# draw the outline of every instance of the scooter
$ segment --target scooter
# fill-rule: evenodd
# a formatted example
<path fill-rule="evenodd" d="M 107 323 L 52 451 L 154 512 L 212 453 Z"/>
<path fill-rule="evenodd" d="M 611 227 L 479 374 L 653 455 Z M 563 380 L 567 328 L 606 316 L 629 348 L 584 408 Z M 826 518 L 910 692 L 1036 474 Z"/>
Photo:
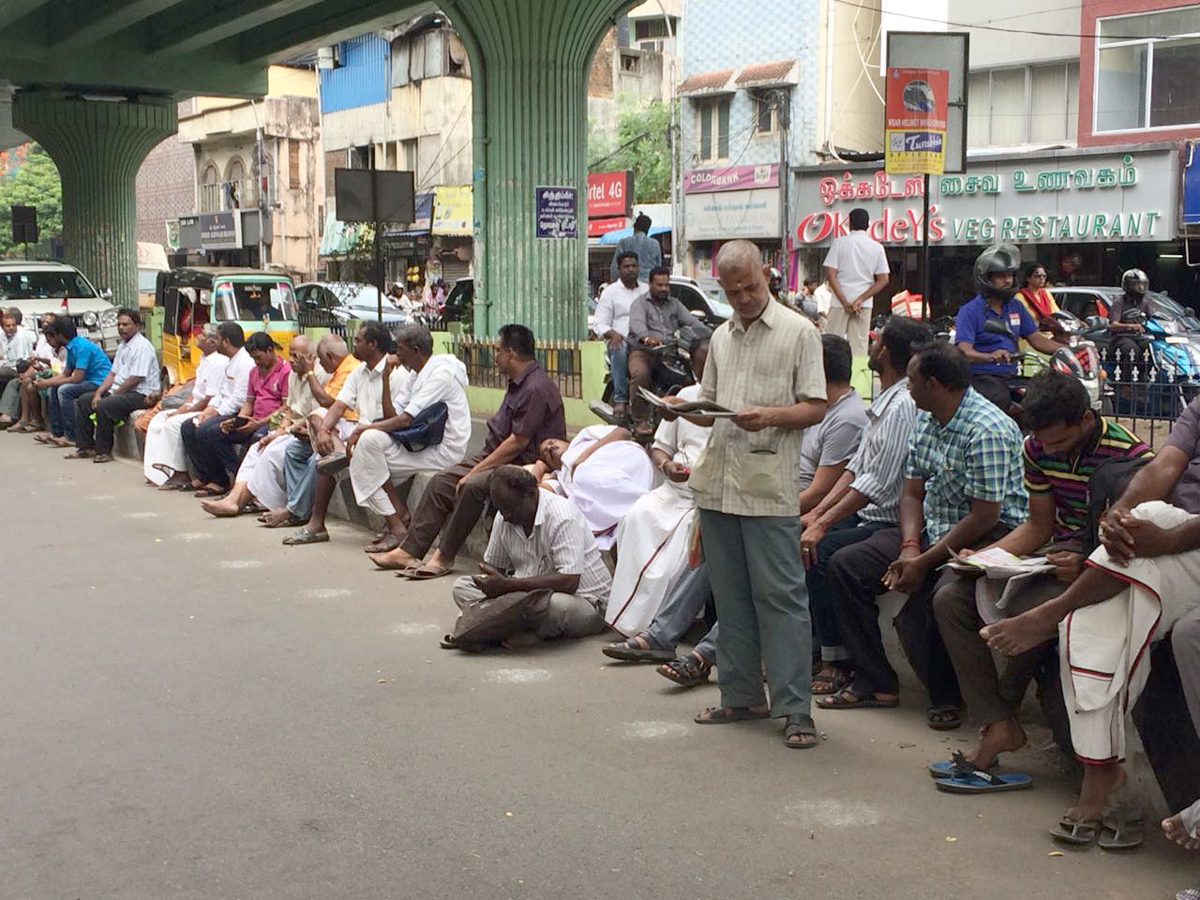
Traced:
<path fill-rule="evenodd" d="M 701 323 L 680 329 L 670 338 L 657 345 L 638 345 L 638 349 L 652 352 L 659 364 L 655 368 L 650 390 L 658 396 L 672 395 L 695 381 L 689 348 L 698 339 L 711 335 L 711 329 Z M 589 401 L 589 410 L 604 422 L 613 425 L 628 426 L 627 418 L 616 416 L 612 406 L 613 391 L 610 372 L 606 372 L 603 399 Z M 657 410 L 651 409 L 651 424 L 656 428 L 659 418 Z"/>
<path fill-rule="evenodd" d="M 1102 408 L 1102 399 L 1099 358 L 1094 345 L 1080 340 L 1073 346 L 1061 347 L 1048 356 L 1039 353 L 1023 352 L 1012 354 L 1010 358 L 1020 365 L 1028 363 L 1043 370 L 1050 369 L 1070 375 L 1079 380 L 1087 391 L 1091 408 L 1099 413 Z M 1020 403 L 1026 388 L 1027 378 L 1014 376 L 1009 386 L 1014 399 L 1008 413 L 1017 419 L 1020 414 Z M 1016 339 L 1005 322 L 997 319 L 991 319 L 984 323 L 984 330 L 990 333 L 1003 335 Z M 1081 362 L 1081 356 L 1087 363 Z"/>

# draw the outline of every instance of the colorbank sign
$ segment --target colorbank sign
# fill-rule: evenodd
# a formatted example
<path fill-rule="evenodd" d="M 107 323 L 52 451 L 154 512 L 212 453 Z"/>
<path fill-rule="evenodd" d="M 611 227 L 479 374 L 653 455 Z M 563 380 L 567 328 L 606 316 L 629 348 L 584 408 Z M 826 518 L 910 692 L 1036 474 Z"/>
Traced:
<path fill-rule="evenodd" d="M 1030 161 L 1027 157 L 971 166 L 968 174 L 935 176 L 930 181 L 929 236 L 931 243 L 946 245 L 986 244 L 1001 240 L 1019 243 L 1095 243 L 1172 240 L 1179 193 L 1178 157 L 1170 149 L 1133 154 L 1075 154 Z M 849 231 L 849 212 L 858 206 L 871 214 L 870 236 L 884 244 L 919 244 L 924 230 L 922 178 L 893 178 L 880 169 L 836 172 L 805 172 L 799 175 L 797 190 L 799 217 L 793 232 L 801 245 L 824 245 Z"/>

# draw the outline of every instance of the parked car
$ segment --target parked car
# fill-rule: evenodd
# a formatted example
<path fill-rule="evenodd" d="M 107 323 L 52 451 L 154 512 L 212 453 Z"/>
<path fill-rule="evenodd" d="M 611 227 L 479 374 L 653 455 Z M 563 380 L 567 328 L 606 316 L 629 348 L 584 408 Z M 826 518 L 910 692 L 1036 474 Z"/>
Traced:
<path fill-rule="evenodd" d="M 302 315 L 317 312 L 325 312 L 344 322 L 351 319 L 363 321 L 377 321 L 379 317 L 379 289 L 369 284 L 349 282 L 307 282 L 296 287 L 297 303 Z M 389 297 L 385 296 L 383 300 L 383 323 L 390 325 L 405 324 L 409 319 L 409 314 L 403 310 Z"/>
<path fill-rule="evenodd" d="M 111 301 L 111 291 L 99 293 L 82 273 L 72 266 L 60 262 L 48 261 L 0 260 L 0 306 L 6 308 L 15 307 L 22 312 L 24 326 L 36 331 L 38 318 L 45 313 L 69 314 L 75 322 L 79 333 L 99 344 L 111 355 L 115 353 L 120 340 L 116 327 L 117 309 Z"/>

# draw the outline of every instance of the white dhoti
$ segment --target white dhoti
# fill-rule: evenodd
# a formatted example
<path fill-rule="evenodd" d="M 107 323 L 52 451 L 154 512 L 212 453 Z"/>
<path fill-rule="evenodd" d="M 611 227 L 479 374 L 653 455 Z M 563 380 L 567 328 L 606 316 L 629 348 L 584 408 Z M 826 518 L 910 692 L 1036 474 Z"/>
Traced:
<path fill-rule="evenodd" d="M 168 480 L 171 474 L 187 471 L 187 458 L 182 440 L 181 431 L 184 423 L 199 414 L 194 412 L 171 416 L 169 411 L 164 410 L 156 414 L 150 422 L 146 433 L 143 460 L 143 470 L 146 478 L 160 486 Z"/>
<path fill-rule="evenodd" d="M 629 636 L 643 632 L 652 621 L 663 601 L 687 565 L 689 533 L 696 511 L 694 497 L 686 485 L 668 481 L 639 499 L 622 519 L 616 529 L 617 560 L 610 597 L 606 612 L 606 621 L 623 634 Z"/>
<path fill-rule="evenodd" d="M 571 500 L 583 514 L 594 535 L 597 546 L 603 552 L 614 545 L 617 525 L 638 500 L 653 488 L 655 472 L 646 450 L 633 441 L 618 441 L 601 446 L 575 470 L 575 461 L 591 441 L 582 440 L 592 429 L 607 430 L 593 425 L 579 434 L 562 456 L 562 468 L 555 473 L 557 491 Z"/>
<path fill-rule="evenodd" d="M 415 452 L 408 451 L 394 440 L 388 432 L 372 429 L 362 433 L 355 446 L 350 460 L 349 473 L 356 500 L 359 505 L 385 517 L 397 512 L 383 487 L 388 481 L 401 482 L 417 474 L 438 472 L 462 461 L 462 453 L 445 443 L 431 446 Z"/>
<path fill-rule="evenodd" d="M 1112 559 L 1102 546 L 1090 555 L 1088 564 L 1128 584 L 1127 588 L 1108 600 L 1073 611 L 1060 625 L 1060 672 L 1075 752 L 1085 762 L 1099 764 L 1125 759 L 1125 715 L 1139 697 L 1149 676 L 1151 644 L 1165 636 L 1183 615 L 1200 606 L 1200 550 L 1151 558 L 1137 558 L 1124 565 Z M 1138 505 L 1131 514 L 1168 530 L 1197 517 L 1160 500 Z"/>
<path fill-rule="evenodd" d="M 298 439 L 291 435 L 283 435 L 273 439 L 264 449 L 261 441 L 251 447 L 238 471 L 237 480 L 245 482 L 251 494 L 267 509 L 276 510 L 284 508 L 287 502 L 287 493 L 284 467 L 287 450 Z"/>

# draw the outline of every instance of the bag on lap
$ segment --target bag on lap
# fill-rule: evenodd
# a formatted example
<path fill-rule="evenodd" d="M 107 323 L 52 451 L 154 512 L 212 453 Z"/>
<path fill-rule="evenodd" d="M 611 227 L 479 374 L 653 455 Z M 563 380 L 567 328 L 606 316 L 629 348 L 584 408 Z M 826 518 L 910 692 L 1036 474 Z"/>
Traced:
<path fill-rule="evenodd" d="M 413 417 L 409 427 L 389 432 L 394 440 L 410 452 L 416 452 L 442 443 L 448 416 L 447 403 L 439 402 L 433 404 Z"/>
<path fill-rule="evenodd" d="M 453 629 L 452 636 L 455 644 L 469 648 L 479 648 L 498 644 L 519 634 L 535 631 L 549 611 L 551 591 L 546 588 L 533 591 L 515 592 L 470 603 L 463 607 Z"/>

